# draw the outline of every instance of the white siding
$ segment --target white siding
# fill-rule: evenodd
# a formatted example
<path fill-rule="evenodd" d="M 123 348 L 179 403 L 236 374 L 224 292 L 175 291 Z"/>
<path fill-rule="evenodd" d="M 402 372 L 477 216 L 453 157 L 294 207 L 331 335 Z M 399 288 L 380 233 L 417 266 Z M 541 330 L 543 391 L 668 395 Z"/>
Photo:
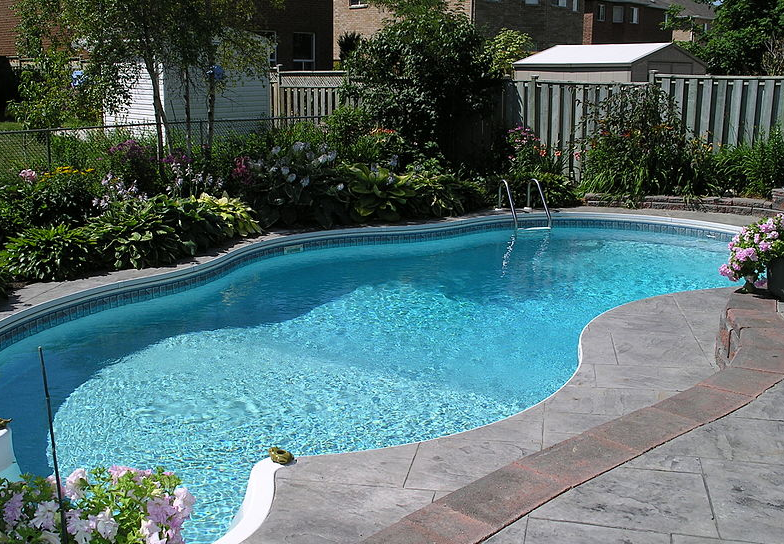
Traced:
<path fill-rule="evenodd" d="M 215 108 L 215 118 L 219 120 L 268 117 L 270 113 L 269 104 L 269 81 L 268 77 L 252 80 L 235 80 L 227 73 L 228 83 L 222 93 L 217 96 Z M 114 124 L 154 122 L 154 112 L 151 81 L 139 63 L 140 76 L 131 93 L 131 100 L 125 109 L 117 115 L 104 114 L 104 123 L 108 125 Z M 173 70 L 166 70 L 162 78 L 161 88 L 167 116 L 170 121 L 185 121 L 183 90 L 180 78 Z M 206 94 L 203 88 L 191 89 L 191 120 L 207 119 Z"/>
<path fill-rule="evenodd" d="M 155 121 L 153 102 L 152 82 L 144 68 L 143 63 L 139 62 L 137 66 L 139 77 L 131 89 L 130 100 L 126 108 L 116 114 L 104 114 L 104 125 L 110 125 L 132 123 L 151 123 Z"/>

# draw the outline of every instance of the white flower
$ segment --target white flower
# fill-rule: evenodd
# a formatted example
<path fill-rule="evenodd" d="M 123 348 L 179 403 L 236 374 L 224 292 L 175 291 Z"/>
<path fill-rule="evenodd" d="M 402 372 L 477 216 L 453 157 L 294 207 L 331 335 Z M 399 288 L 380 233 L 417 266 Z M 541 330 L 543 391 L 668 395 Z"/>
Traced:
<path fill-rule="evenodd" d="M 192 512 L 192 508 L 195 502 L 195 498 L 185 487 L 180 487 L 175 489 L 174 493 L 175 499 L 173 502 L 173 506 L 181 512 L 183 518 L 189 517 Z"/>
<path fill-rule="evenodd" d="M 66 496 L 72 499 L 78 499 L 84 496 L 83 487 L 88 484 L 87 473 L 84 468 L 75 469 L 68 477 L 65 486 L 65 492 Z"/>
<path fill-rule="evenodd" d="M 91 516 L 90 519 L 91 523 L 100 535 L 112 542 L 114 542 L 116 537 L 119 526 L 119 524 L 115 521 L 109 508 L 95 516 Z"/>
<path fill-rule="evenodd" d="M 294 173 L 290 173 L 286 179 L 290 183 L 295 181 L 296 179 L 296 174 Z"/>
<path fill-rule="evenodd" d="M 300 180 L 300 185 L 301 183 L 302 187 L 306 187 L 309 185 L 310 181 L 309 176 L 306 176 Z"/>
<path fill-rule="evenodd" d="M 44 529 L 50 531 L 54 530 L 55 514 L 57 512 L 58 506 L 57 502 L 53 500 L 38 503 L 34 516 L 30 522 L 33 527 Z"/>

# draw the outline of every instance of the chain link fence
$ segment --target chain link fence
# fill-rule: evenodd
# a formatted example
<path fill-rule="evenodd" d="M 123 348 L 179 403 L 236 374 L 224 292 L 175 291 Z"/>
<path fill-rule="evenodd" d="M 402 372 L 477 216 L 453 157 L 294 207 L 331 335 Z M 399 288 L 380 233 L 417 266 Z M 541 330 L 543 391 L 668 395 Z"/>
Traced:
<path fill-rule="evenodd" d="M 134 139 L 154 146 L 156 141 L 156 123 L 137 123 L 121 125 L 11 131 L 0 131 L 0 174 L 16 174 L 24 169 L 49 170 L 59 166 L 88 167 L 91 160 L 101 160 L 109 153 L 111 148 L 129 139 Z M 213 146 L 237 136 L 262 133 L 274 127 L 282 127 L 302 121 L 320 122 L 322 116 L 302 116 L 298 117 L 274 117 L 215 121 L 214 128 Z M 187 148 L 189 134 L 191 149 L 198 149 L 205 145 L 208 139 L 208 121 L 196 120 L 188 124 L 181 122 L 169 123 L 167 139 L 175 149 L 183 150 Z"/>

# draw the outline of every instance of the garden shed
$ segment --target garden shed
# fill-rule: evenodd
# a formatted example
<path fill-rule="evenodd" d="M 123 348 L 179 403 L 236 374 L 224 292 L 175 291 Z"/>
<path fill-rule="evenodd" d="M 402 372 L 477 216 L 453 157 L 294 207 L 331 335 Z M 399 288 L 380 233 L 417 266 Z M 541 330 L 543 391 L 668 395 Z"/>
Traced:
<path fill-rule="evenodd" d="M 243 119 L 254 119 L 268 117 L 270 112 L 269 85 L 269 77 L 253 79 L 234 77 L 226 73 L 226 84 L 217 96 L 215 105 L 216 119 L 224 120 Z M 153 100 L 152 82 L 140 63 L 139 68 L 140 76 L 131 90 L 131 98 L 124 110 L 116 114 L 104 114 L 104 124 L 109 125 L 138 123 L 155 123 Z M 169 122 L 185 122 L 185 104 L 182 80 L 176 71 L 166 69 L 161 72 L 160 86 L 166 114 Z M 192 87 L 190 100 L 191 104 L 191 116 L 193 120 L 207 119 L 206 94 L 202 89 Z"/>
<path fill-rule="evenodd" d="M 544 80 L 557 81 L 613 82 L 638 82 L 647 81 L 650 69 L 666 74 L 702 75 L 706 73 L 706 67 L 704 63 L 674 43 L 657 43 L 605 44 L 577 45 L 558 45 L 513 63 L 515 81 L 528 81 L 534 75 Z"/>

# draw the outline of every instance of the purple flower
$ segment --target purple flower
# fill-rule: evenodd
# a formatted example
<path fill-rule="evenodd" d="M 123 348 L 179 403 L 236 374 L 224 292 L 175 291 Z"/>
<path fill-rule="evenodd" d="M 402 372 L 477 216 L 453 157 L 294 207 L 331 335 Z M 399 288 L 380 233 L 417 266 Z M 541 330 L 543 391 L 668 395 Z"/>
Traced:
<path fill-rule="evenodd" d="M 23 493 L 16 493 L 5 503 L 3 510 L 3 520 L 10 525 L 15 525 L 20 518 L 22 513 L 23 501 Z"/>

